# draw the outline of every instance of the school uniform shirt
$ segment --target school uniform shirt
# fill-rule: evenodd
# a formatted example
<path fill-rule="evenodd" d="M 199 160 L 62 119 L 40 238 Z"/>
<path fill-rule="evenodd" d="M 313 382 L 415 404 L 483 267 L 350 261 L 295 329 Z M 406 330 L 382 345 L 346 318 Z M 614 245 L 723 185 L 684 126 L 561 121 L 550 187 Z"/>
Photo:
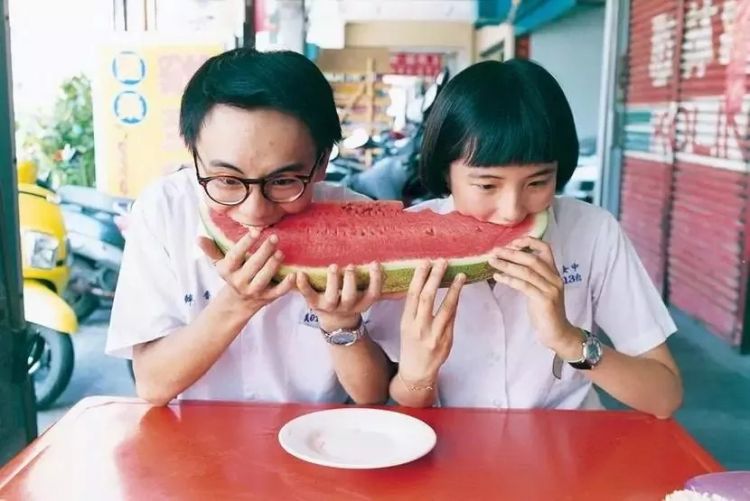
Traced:
<path fill-rule="evenodd" d="M 110 355 L 131 358 L 133 346 L 167 336 L 172 332 L 191 323 L 225 284 L 212 263 L 196 244 L 198 236 L 204 234 L 198 211 L 201 194 L 193 170 L 186 169 L 162 178 L 146 189 L 134 205 L 113 307 L 105 352 Z M 347 396 L 336 378 L 327 344 L 318 328 L 317 319 L 298 292 L 290 292 L 257 312 L 207 373 L 178 397 L 186 399 L 327 402 L 344 402 Z M 317 182 L 308 189 L 315 189 L 313 200 L 322 201 L 367 199 L 343 187 Z M 208 331 L 203 334 L 208 338 L 212 333 Z M 166 366 L 161 369 L 166 372 L 171 369 Z"/>
<path fill-rule="evenodd" d="M 529 317 L 526 296 L 500 283 L 491 288 L 487 281 L 463 286 L 456 315 L 452 350 L 438 377 L 439 405 L 469 407 L 586 409 L 601 408 L 598 397 L 584 372 L 564 364 L 561 381 L 552 375 L 554 353 L 540 342 Z M 564 281 L 565 310 L 568 320 L 575 326 L 591 331 L 595 323 L 610 337 L 617 351 L 633 356 L 642 354 L 664 342 L 677 329 L 630 242 L 613 216 L 603 209 L 569 198 L 554 198 L 550 213 L 550 222 L 542 240 L 550 243 L 558 270 Z M 404 304 L 404 299 L 383 301 L 374 305 L 367 316 L 369 335 L 382 346 L 391 360 L 398 362 L 400 347 L 400 321 Z M 430 210 L 444 214 L 454 210 L 453 198 L 426 201 L 413 210 Z M 437 300 L 443 300 L 447 289 L 440 289 Z"/>

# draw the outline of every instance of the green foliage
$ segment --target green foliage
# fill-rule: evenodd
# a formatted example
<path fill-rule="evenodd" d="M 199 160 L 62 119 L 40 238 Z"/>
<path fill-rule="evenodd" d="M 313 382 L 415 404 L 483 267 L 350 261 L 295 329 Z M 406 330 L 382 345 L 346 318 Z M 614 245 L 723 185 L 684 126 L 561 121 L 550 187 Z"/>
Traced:
<path fill-rule="evenodd" d="M 92 100 L 90 80 L 84 75 L 78 75 L 64 81 L 61 86 L 59 95 L 50 114 L 38 116 L 25 127 L 21 126 L 23 138 L 20 155 L 33 159 L 39 167 L 41 177 L 48 175 L 53 186 L 71 184 L 91 187 L 95 186 L 95 159 Z M 66 158 L 69 154 L 73 149 L 77 154 L 71 159 Z"/>

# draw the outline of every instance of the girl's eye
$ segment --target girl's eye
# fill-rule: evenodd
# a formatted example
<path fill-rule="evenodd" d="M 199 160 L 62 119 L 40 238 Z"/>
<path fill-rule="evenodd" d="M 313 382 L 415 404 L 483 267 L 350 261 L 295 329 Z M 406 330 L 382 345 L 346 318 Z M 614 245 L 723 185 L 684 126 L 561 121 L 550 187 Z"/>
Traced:
<path fill-rule="evenodd" d="M 494 185 L 484 184 L 474 184 L 473 186 L 482 191 L 490 191 L 496 187 Z"/>
<path fill-rule="evenodd" d="M 545 180 L 540 180 L 531 182 L 529 185 L 529 186 L 534 187 L 541 187 L 545 186 L 549 183 L 549 179 L 543 179 Z"/>

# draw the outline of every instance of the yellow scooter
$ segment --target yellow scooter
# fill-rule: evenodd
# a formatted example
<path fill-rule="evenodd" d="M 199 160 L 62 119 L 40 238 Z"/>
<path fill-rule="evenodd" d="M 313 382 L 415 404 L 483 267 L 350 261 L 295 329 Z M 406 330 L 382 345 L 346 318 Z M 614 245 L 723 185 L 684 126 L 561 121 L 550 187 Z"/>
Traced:
<path fill-rule="evenodd" d="M 36 166 L 30 162 L 18 162 L 19 213 L 22 254 L 22 269 L 25 318 L 36 334 L 29 358 L 29 372 L 34 382 L 37 404 L 40 409 L 48 408 L 67 387 L 72 375 L 75 357 L 71 337 L 78 329 L 77 318 L 72 308 L 63 300 L 62 295 L 68 283 L 70 258 L 64 221 L 57 197 L 53 192 L 36 185 Z"/>

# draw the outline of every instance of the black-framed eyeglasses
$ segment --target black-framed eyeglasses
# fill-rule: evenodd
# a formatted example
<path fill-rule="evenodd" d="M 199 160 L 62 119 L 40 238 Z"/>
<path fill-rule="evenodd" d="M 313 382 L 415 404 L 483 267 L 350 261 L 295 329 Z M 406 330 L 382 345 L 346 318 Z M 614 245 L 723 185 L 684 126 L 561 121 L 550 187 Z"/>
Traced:
<path fill-rule="evenodd" d="M 198 169 L 198 158 L 195 152 L 193 158 L 198 182 L 203 188 L 208 197 L 215 202 L 227 206 L 234 206 L 242 204 L 250 195 L 252 185 L 260 185 L 262 195 L 269 201 L 277 203 L 289 203 L 298 200 L 304 193 L 314 176 L 316 170 L 320 164 L 323 155 L 319 156 L 312 168 L 309 175 L 303 175 L 286 173 L 273 175 L 257 179 L 225 175 L 202 177 Z"/>

